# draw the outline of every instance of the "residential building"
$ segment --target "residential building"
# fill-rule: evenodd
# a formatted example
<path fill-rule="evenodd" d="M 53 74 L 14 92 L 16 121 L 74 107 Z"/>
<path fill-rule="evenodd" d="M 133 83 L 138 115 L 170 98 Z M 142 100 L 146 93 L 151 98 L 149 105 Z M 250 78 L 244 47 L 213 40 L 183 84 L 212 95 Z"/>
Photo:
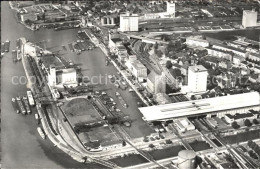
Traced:
<path fill-rule="evenodd" d="M 242 122 L 246 120 L 244 119 L 247 119 L 252 120 L 256 118 L 256 115 L 255 115 L 251 113 L 244 113 L 242 114 L 238 113 L 234 115 L 228 114 L 227 113 L 224 117 L 226 121 L 230 124 L 234 122 L 234 121 L 238 122 Z"/>
<path fill-rule="evenodd" d="M 166 1 L 167 5 L 167 9 L 166 13 L 174 18 L 175 16 L 175 3 Z"/>
<path fill-rule="evenodd" d="M 192 46 L 195 47 L 193 46 L 198 47 L 208 47 L 209 46 L 209 42 L 206 40 L 199 38 L 193 37 L 190 37 L 186 38 L 186 43 L 188 46 Z"/>
<path fill-rule="evenodd" d="M 197 66 L 189 66 L 188 73 L 188 86 L 191 91 L 192 92 L 196 93 L 197 92 L 205 92 L 207 89 L 207 78 L 208 74 L 207 70 L 204 66 L 200 65 L 195 65 Z"/>
<path fill-rule="evenodd" d="M 243 13 L 242 24 L 244 28 L 253 27 L 257 26 L 257 11 L 253 10 L 244 10 Z"/>
<path fill-rule="evenodd" d="M 217 49 L 216 49 L 209 47 L 204 48 L 208 51 L 208 55 L 220 58 L 224 58 L 230 60 L 232 60 L 232 56 L 230 52 L 225 51 Z"/>

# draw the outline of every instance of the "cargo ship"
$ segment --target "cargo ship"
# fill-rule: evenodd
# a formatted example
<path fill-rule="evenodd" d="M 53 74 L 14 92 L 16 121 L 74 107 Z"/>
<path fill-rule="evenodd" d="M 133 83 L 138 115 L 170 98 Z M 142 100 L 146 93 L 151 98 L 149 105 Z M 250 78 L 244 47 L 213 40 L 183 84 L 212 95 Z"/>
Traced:
<path fill-rule="evenodd" d="M 12 50 L 12 54 L 13 62 L 17 62 L 17 51 L 16 50 Z"/>
<path fill-rule="evenodd" d="M 29 102 L 26 96 L 23 97 L 23 102 L 24 102 L 27 113 L 27 114 L 31 114 L 31 110 L 29 104 Z"/>
<path fill-rule="evenodd" d="M 47 138 L 46 137 L 46 136 L 43 131 L 41 127 L 37 127 L 37 130 L 39 134 L 42 138 L 43 139 Z"/>
<path fill-rule="evenodd" d="M 5 43 L 4 44 L 4 48 L 5 52 L 9 52 L 10 43 L 11 42 L 7 39 Z"/>
<path fill-rule="evenodd" d="M 1 56 L 3 56 L 5 51 L 4 47 L 5 49 L 4 45 L 5 46 L 3 42 L 1 44 Z"/>
<path fill-rule="evenodd" d="M 16 97 L 16 100 L 20 111 L 24 116 L 26 114 L 26 110 L 24 106 L 20 97 Z"/>
<path fill-rule="evenodd" d="M 125 108 L 129 107 L 128 106 L 123 98 L 119 92 L 116 92 L 115 94 L 119 101 L 121 105 Z"/>
<path fill-rule="evenodd" d="M 18 105 L 15 98 L 12 98 L 12 105 L 16 113 L 19 114 L 20 112 Z"/>
<path fill-rule="evenodd" d="M 34 106 L 35 104 L 34 97 L 33 99 L 32 92 L 31 91 L 27 91 L 27 96 L 29 103 L 30 106 Z"/>

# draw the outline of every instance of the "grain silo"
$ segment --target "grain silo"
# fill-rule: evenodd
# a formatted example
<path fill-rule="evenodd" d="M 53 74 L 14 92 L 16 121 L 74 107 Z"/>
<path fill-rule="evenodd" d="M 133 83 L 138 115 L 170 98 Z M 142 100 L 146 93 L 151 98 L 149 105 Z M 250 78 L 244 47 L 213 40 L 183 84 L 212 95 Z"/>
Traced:
<path fill-rule="evenodd" d="M 183 150 L 179 152 L 178 155 L 178 164 L 177 164 L 180 169 L 195 169 L 195 161 L 196 153 L 192 150 Z"/>

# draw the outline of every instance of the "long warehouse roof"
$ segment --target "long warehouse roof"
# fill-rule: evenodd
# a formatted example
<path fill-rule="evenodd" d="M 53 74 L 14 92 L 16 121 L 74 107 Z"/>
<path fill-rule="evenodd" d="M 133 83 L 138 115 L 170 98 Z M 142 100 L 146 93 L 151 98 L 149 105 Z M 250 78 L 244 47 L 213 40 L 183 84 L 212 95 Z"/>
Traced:
<path fill-rule="evenodd" d="M 259 105 L 260 107 L 260 96 L 258 92 L 249 92 L 251 93 L 247 93 L 218 97 L 205 99 L 188 101 L 161 105 L 146 107 L 139 108 L 140 112 L 144 115 L 144 120 L 149 121 L 153 121 L 173 118 L 200 114 L 213 112 L 218 111 L 223 111 L 231 109 L 241 108 L 251 106 L 255 106 Z"/>

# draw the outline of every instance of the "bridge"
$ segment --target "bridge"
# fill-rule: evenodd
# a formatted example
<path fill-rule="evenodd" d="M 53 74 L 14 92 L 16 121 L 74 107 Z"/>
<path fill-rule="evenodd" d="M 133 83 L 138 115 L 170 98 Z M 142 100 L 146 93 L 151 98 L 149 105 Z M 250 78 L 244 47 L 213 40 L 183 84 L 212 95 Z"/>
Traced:
<path fill-rule="evenodd" d="M 154 44 L 158 43 L 159 44 L 169 44 L 169 42 L 166 42 L 162 40 L 153 39 L 149 38 L 136 35 L 134 35 L 126 33 L 118 32 L 121 34 L 131 38 L 138 39 L 142 40 L 144 42 Z"/>

